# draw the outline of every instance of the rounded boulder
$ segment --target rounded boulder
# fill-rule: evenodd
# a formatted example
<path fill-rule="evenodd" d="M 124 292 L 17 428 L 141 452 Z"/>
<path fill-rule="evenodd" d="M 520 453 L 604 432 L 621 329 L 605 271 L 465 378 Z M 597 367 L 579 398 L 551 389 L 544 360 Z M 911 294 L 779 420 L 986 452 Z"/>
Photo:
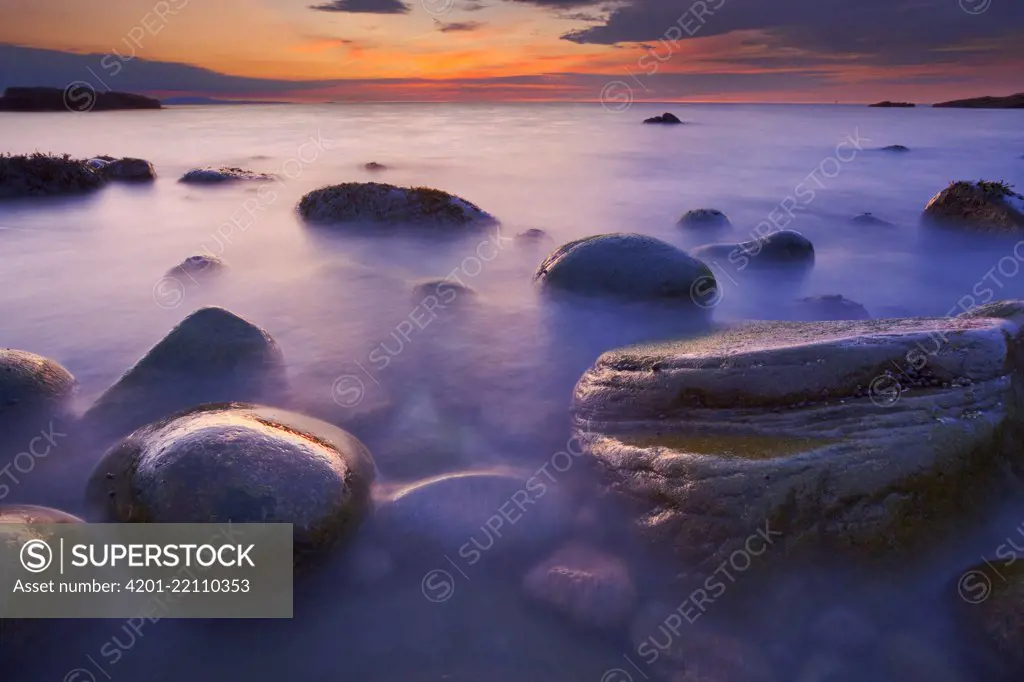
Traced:
<path fill-rule="evenodd" d="M 100 520 L 115 522 L 203 523 L 292 523 L 296 560 L 327 548 L 356 529 L 370 507 L 370 488 L 375 476 L 375 465 L 369 452 L 356 437 L 321 421 L 290 412 L 265 407 L 239 404 L 205 405 L 139 429 L 108 451 L 90 476 L 86 494 L 87 505 Z"/>

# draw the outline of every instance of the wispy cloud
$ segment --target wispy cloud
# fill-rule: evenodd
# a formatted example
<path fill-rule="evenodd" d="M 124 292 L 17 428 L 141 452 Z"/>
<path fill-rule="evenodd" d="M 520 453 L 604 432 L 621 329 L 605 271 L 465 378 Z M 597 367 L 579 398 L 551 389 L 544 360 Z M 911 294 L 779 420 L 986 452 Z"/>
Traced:
<path fill-rule="evenodd" d="M 310 5 L 311 9 L 327 12 L 360 13 L 385 14 L 404 14 L 410 12 L 410 7 L 401 0 L 335 0 L 319 5 Z"/>

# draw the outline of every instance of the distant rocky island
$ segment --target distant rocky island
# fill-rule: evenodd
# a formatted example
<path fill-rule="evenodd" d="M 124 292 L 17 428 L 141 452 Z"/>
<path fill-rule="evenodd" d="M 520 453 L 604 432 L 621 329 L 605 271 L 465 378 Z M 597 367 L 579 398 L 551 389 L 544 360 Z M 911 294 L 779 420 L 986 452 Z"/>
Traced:
<path fill-rule="evenodd" d="M 1024 108 L 1024 93 L 1018 93 L 1013 95 L 1002 97 L 998 97 L 990 96 L 957 100 L 934 104 L 934 107 L 953 108 L 976 108 L 1009 109 Z"/>
<path fill-rule="evenodd" d="M 914 103 L 900 102 L 894 102 L 886 100 L 884 101 L 869 105 L 870 107 L 893 108 L 912 108 L 916 106 Z"/>
<path fill-rule="evenodd" d="M 79 111 L 98 111 L 140 109 L 162 109 L 160 100 L 136 94 L 117 92 L 102 92 L 82 87 L 84 88 L 74 96 L 70 106 L 66 89 L 46 87 L 8 87 L 0 99 L 0 111 L 27 112 Z"/>

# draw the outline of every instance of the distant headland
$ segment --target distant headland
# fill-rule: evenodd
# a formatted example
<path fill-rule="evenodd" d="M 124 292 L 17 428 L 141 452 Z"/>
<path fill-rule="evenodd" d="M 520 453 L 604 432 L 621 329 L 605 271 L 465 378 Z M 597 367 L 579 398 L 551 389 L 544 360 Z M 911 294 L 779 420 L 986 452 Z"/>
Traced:
<path fill-rule="evenodd" d="M 1024 93 L 1018 93 L 1013 95 L 1002 97 L 996 97 L 990 96 L 957 100 L 934 104 L 935 107 L 952 108 L 988 108 L 1009 109 L 1024 108 Z"/>
<path fill-rule="evenodd" d="M 99 92 L 83 84 L 64 89 L 45 87 L 8 87 L 0 99 L 0 111 L 17 112 L 43 112 L 66 111 L 78 112 L 141 109 L 162 109 L 160 100 L 136 94 L 117 92 Z"/>

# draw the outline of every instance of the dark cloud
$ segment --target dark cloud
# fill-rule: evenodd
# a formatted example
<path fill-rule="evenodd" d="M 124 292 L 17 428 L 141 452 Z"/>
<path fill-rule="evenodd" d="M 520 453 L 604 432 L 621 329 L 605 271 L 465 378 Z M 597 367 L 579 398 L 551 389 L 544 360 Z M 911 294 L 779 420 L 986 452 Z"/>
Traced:
<path fill-rule="evenodd" d="M 455 22 L 443 22 L 435 20 L 438 31 L 446 33 L 451 32 L 472 32 L 486 25 L 486 22 L 473 21 Z"/>
<path fill-rule="evenodd" d="M 333 1 L 318 5 L 311 5 L 310 8 L 315 10 L 329 12 L 360 13 L 387 14 L 402 14 L 410 12 L 410 7 L 401 0 L 331 0 Z"/>
<path fill-rule="evenodd" d="M 925 63 L 951 60 L 950 56 L 938 52 L 943 48 L 971 41 L 1008 39 L 1024 34 L 1024 2 L 991 1 L 984 13 L 971 14 L 962 7 L 984 6 L 985 0 L 858 0 L 684 0 L 632 0 L 629 4 L 614 10 L 603 24 L 570 32 L 562 38 L 579 43 L 611 44 L 660 40 L 679 41 L 725 35 L 737 31 L 758 31 L 764 33 L 767 47 L 792 48 L 893 64 Z M 536 0 L 541 4 L 558 0 Z"/>

